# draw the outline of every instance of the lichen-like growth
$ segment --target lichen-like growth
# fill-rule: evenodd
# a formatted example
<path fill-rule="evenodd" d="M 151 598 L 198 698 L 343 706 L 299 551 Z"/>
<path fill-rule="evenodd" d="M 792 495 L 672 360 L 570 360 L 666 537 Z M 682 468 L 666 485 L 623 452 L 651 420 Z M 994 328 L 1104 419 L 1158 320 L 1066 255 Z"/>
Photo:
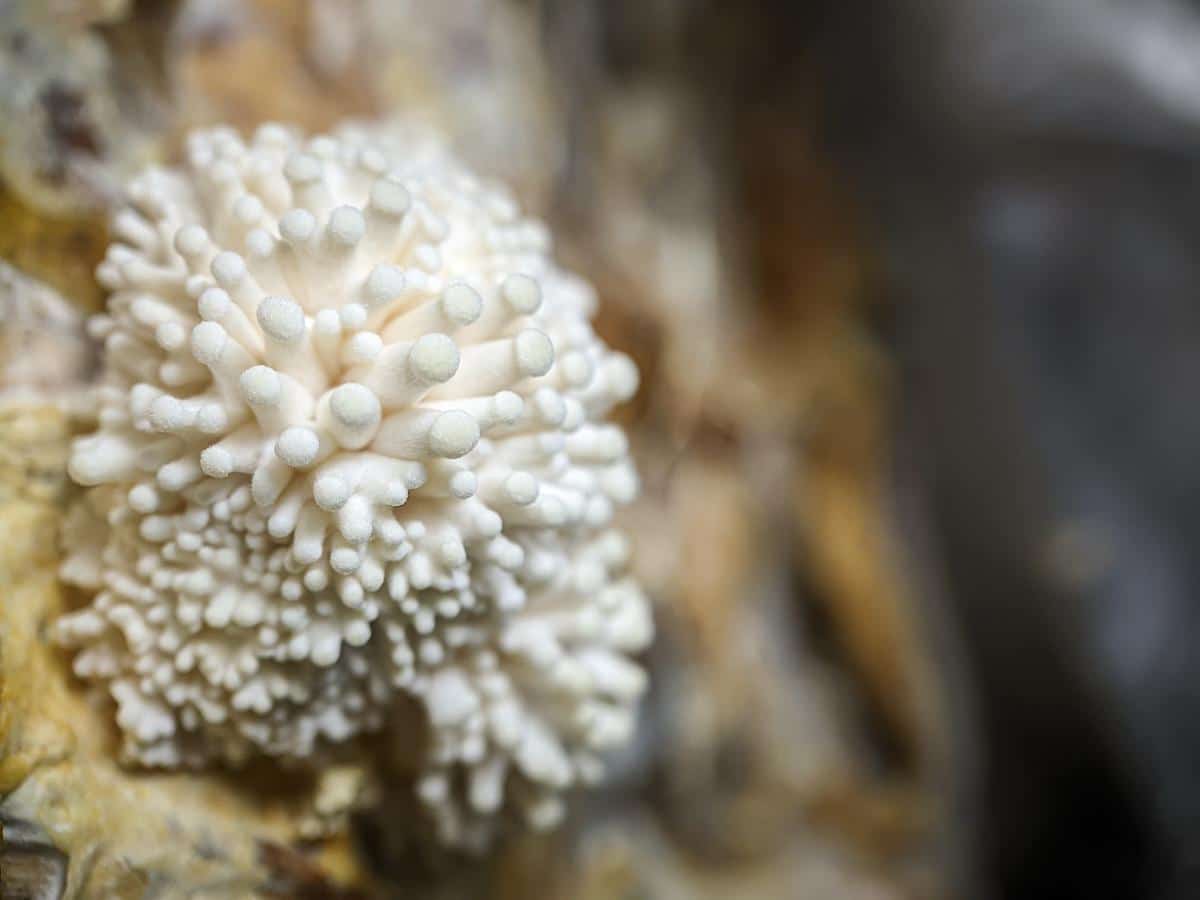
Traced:
<path fill-rule="evenodd" d="M 192 135 L 184 169 L 151 169 L 132 184 L 99 277 L 112 296 L 92 329 L 104 342 L 105 375 L 98 390 L 99 428 L 73 448 L 70 475 L 92 489 L 67 533 L 65 577 L 97 592 L 91 604 L 56 623 L 79 676 L 106 686 L 116 703 L 126 759 L 146 766 L 172 767 L 241 762 L 254 755 L 317 761 L 328 748 L 385 726 L 401 697 L 415 698 L 426 712 L 431 739 L 418 790 L 448 841 L 475 840 L 502 808 L 519 811 L 536 826 L 557 820 L 563 789 L 598 775 L 600 752 L 629 738 L 645 673 L 628 656 L 646 646 L 653 630 L 645 598 L 623 574 L 627 542 L 609 527 L 614 506 L 632 499 L 638 486 L 622 430 L 602 417 L 637 389 L 636 367 L 600 342 L 588 322 L 595 301 L 590 286 L 553 265 L 546 228 L 523 217 L 503 190 L 479 182 L 439 149 L 360 129 L 310 139 L 269 124 L 247 143 L 225 128 Z"/>

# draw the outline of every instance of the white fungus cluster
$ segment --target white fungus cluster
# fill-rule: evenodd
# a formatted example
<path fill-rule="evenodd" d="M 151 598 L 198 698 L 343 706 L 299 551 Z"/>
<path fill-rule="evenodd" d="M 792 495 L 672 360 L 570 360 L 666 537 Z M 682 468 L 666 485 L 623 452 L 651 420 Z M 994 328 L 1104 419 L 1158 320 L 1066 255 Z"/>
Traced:
<path fill-rule="evenodd" d="M 64 576 L 96 592 L 91 604 L 57 622 L 57 639 L 75 649 L 75 673 L 105 686 L 115 701 L 127 760 L 156 768 L 240 762 L 256 755 L 312 761 L 340 742 L 383 728 L 404 698 L 416 699 L 427 716 L 429 741 L 417 789 L 448 841 L 469 841 L 505 808 L 542 827 L 558 819 L 563 789 L 598 777 L 600 752 L 628 740 L 646 677 L 629 655 L 647 646 L 653 632 L 647 602 L 623 574 L 628 542 L 610 527 L 613 511 L 638 490 L 624 433 L 603 416 L 637 389 L 636 367 L 600 342 L 589 323 L 595 297 L 589 285 L 554 266 L 545 227 L 524 217 L 504 190 L 478 181 L 440 150 L 360 128 L 308 139 L 282 126 L 266 125 L 247 142 L 223 127 L 193 134 L 181 169 L 152 169 L 134 181 L 98 276 L 110 293 L 107 313 L 92 324 L 104 344 L 105 373 L 98 391 L 98 429 L 74 446 L 69 473 L 90 489 L 87 507 L 95 518 L 68 529 Z"/>

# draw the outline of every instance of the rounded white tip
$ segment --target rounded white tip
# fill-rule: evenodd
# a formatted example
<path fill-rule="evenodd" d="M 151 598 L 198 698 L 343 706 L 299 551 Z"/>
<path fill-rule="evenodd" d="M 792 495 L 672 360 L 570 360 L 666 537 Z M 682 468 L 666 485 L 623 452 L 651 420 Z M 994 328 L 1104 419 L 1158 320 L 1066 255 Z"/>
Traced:
<path fill-rule="evenodd" d="M 459 282 L 448 286 L 442 293 L 440 301 L 443 314 L 458 326 L 464 326 L 475 322 L 480 316 L 482 309 L 482 300 L 479 294 L 467 284 Z"/>
<path fill-rule="evenodd" d="M 248 253 L 257 258 L 264 259 L 271 256 L 275 248 L 275 239 L 265 230 L 261 228 L 255 228 L 246 235 L 245 246 Z"/>
<path fill-rule="evenodd" d="M 243 396 L 247 402 L 253 406 L 274 406 L 280 402 L 282 395 L 282 385 L 277 372 L 268 366 L 258 365 L 245 370 L 240 377 L 239 382 Z"/>
<path fill-rule="evenodd" d="M 446 458 L 459 458 L 472 450 L 478 442 L 480 435 L 478 423 L 471 415 L 461 410 L 449 410 L 438 416 L 430 430 L 429 438 L 431 451 L 438 456 Z"/>
<path fill-rule="evenodd" d="M 364 327 L 367 320 L 367 311 L 364 305 L 360 303 L 348 303 L 338 309 L 339 322 L 344 330 L 355 331 Z"/>
<path fill-rule="evenodd" d="M 403 272 L 398 266 L 382 264 L 374 267 L 367 280 L 365 287 L 366 298 L 372 307 L 378 307 L 391 301 L 403 291 L 405 284 L 405 277 Z"/>
<path fill-rule="evenodd" d="M 460 358 L 457 346 L 448 335 L 437 333 L 432 333 L 423 336 L 414 343 L 409 359 L 409 364 L 412 371 L 422 381 L 430 383 L 442 383 L 448 381 L 458 369 Z"/>
<path fill-rule="evenodd" d="M 617 353 L 604 365 L 605 376 L 612 391 L 622 400 L 626 400 L 634 396 L 639 388 L 640 376 L 637 366 L 628 355 Z"/>
<path fill-rule="evenodd" d="M 639 481 L 635 471 L 630 466 L 619 466 L 604 473 L 601 484 L 603 489 L 616 503 L 627 504 L 636 499 L 640 488 Z"/>
<path fill-rule="evenodd" d="M 158 494 L 154 487 L 145 483 L 141 483 L 132 488 L 128 494 L 128 500 L 132 508 L 136 511 L 144 514 L 152 512 L 158 507 Z"/>
<path fill-rule="evenodd" d="M 268 518 L 267 531 L 269 535 L 277 540 L 282 540 L 294 532 L 295 522 L 293 518 L 281 510 L 277 510 Z M 289 578 L 281 585 L 280 592 L 284 599 L 294 603 L 302 597 L 302 590 L 299 582 Z"/>
<path fill-rule="evenodd" d="M 535 377 L 545 375 L 554 363 L 554 348 L 551 339 L 544 333 L 536 329 L 528 329 L 518 334 L 515 340 L 515 349 L 518 367 L 522 374 L 528 377 Z"/>
<path fill-rule="evenodd" d="M 277 456 L 285 463 L 294 468 L 301 468 L 312 464 L 315 460 L 320 448 L 320 441 L 318 435 L 310 428 L 299 426 L 285 428 L 276 441 L 275 450 Z"/>
<path fill-rule="evenodd" d="M 164 350 L 173 351 L 182 347 L 187 341 L 188 333 L 184 326 L 176 322 L 163 322 L 155 329 L 155 340 Z"/>
<path fill-rule="evenodd" d="M 220 185 L 230 185 L 237 180 L 238 176 L 237 169 L 228 160 L 219 160 L 211 165 L 208 171 L 208 176 L 216 183 Z"/>
<path fill-rule="evenodd" d="M 559 363 L 559 367 L 567 384 L 575 388 L 582 388 L 590 382 L 594 371 L 592 364 L 585 354 L 579 351 L 571 351 L 563 355 Z"/>
<path fill-rule="evenodd" d="M 260 125 L 254 132 L 253 141 L 257 144 L 261 144 L 281 146 L 286 146 L 290 139 L 288 128 L 279 122 L 268 122 Z"/>
<path fill-rule="evenodd" d="M 313 494 L 315 502 L 322 508 L 331 511 L 339 509 L 349 498 L 351 494 L 351 489 L 344 479 L 331 475 L 325 475 L 317 479 L 313 487 Z"/>
<path fill-rule="evenodd" d="M 376 359 L 384 347 L 381 336 L 376 332 L 372 331 L 358 331 L 344 344 L 343 359 L 349 365 L 357 365 L 370 363 Z"/>
<path fill-rule="evenodd" d="M 533 314 L 540 307 L 542 299 L 540 286 L 534 278 L 521 274 L 514 274 L 506 277 L 501 286 L 501 295 L 515 312 L 525 315 Z"/>
<path fill-rule="evenodd" d="M 364 646 L 369 640 L 371 633 L 371 628 L 369 624 L 362 620 L 354 620 L 347 624 L 344 629 L 343 636 L 347 644 L 351 646 L 358 647 Z"/>
<path fill-rule="evenodd" d="M 324 551 L 322 540 L 318 539 L 298 539 L 293 541 L 292 554 L 296 561 L 302 565 L 308 565 L 316 562 L 322 558 Z M 325 576 L 321 570 L 310 570 L 306 575 L 304 580 L 309 589 L 316 591 L 322 589 L 327 582 L 322 581 L 320 587 L 314 587 L 313 582 Z"/>
<path fill-rule="evenodd" d="M 368 388 L 361 384 L 351 382 L 340 385 L 331 392 L 329 400 L 329 409 L 334 418 L 343 425 L 356 430 L 368 428 L 378 423 L 381 417 L 381 406 L 378 397 Z"/>
<path fill-rule="evenodd" d="M 176 251 L 185 256 L 196 256 L 203 252 L 208 246 L 209 241 L 207 231 L 201 226 L 193 224 L 183 226 L 176 232 L 174 243 Z"/>
<path fill-rule="evenodd" d="M 235 286 L 242 281 L 246 274 L 246 269 L 244 261 L 240 255 L 231 251 L 222 251 L 215 256 L 211 265 L 211 271 L 215 279 L 220 286 L 227 288 Z"/>
<path fill-rule="evenodd" d="M 349 205 L 336 208 L 331 214 L 327 230 L 331 240 L 344 247 L 352 247 L 360 241 L 365 233 L 365 221 L 361 211 Z"/>
<path fill-rule="evenodd" d="M 452 568 L 457 568 L 463 566 L 466 562 L 466 551 L 464 546 L 460 540 L 451 539 L 442 543 L 438 550 L 438 555 L 445 566 Z"/>
<path fill-rule="evenodd" d="M 289 243 L 295 245 L 306 243 L 311 237 L 316 227 L 316 221 L 313 215 L 308 210 L 301 208 L 289 210 L 279 219 L 279 231 L 282 238 Z"/>
<path fill-rule="evenodd" d="M 328 667 L 336 663 L 340 655 L 340 640 L 336 633 L 314 640 L 309 657 L 313 664 L 320 667 Z"/>
<path fill-rule="evenodd" d="M 388 167 L 387 158 L 381 151 L 374 147 L 367 147 L 360 152 L 358 160 L 361 167 L 368 172 L 376 175 L 380 175 L 386 171 Z"/>
<path fill-rule="evenodd" d="M 208 477 L 219 479 L 225 478 L 232 473 L 234 462 L 232 455 L 226 449 L 216 446 L 207 447 L 201 454 L 200 459 L 201 468 Z"/>
<path fill-rule="evenodd" d="M 562 396 L 551 388 L 541 388 L 534 394 L 534 401 L 539 415 L 546 424 L 554 426 L 561 425 L 566 416 L 566 404 Z"/>
<path fill-rule="evenodd" d="M 341 322 L 337 311 L 330 309 L 323 309 L 318 312 L 314 318 L 313 331 L 318 334 L 330 336 L 335 336 L 341 333 Z"/>
<path fill-rule="evenodd" d="M 307 184 L 318 180 L 321 176 L 322 167 L 319 159 L 312 155 L 298 152 L 290 155 L 287 159 L 284 166 L 284 175 L 289 181 L 299 184 Z"/>
<path fill-rule="evenodd" d="M 401 481 L 389 481 L 385 487 L 382 500 L 385 504 L 392 507 L 402 506 L 407 502 L 409 494 L 409 488 Z"/>
<path fill-rule="evenodd" d="M 209 321 L 218 321 L 223 319 L 230 310 L 232 303 L 230 296 L 226 291 L 220 288 L 213 287 L 207 289 L 202 293 L 197 302 L 198 311 L 202 319 Z"/>
<path fill-rule="evenodd" d="M 474 495 L 477 490 L 477 478 L 475 474 L 467 469 L 456 473 L 450 478 L 449 486 L 451 494 L 459 499 L 466 499 Z"/>
<path fill-rule="evenodd" d="M 498 419 L 507 424 L 515 423 L 524 410 L 524 400 L 514 392 L 505 390 L 493 395 L 493 410 Z"/>
<path fill-rule="evenodd" d="M 365 504 L 357 505 L 349 501 L 342 509 L 339 521 L 339 528 L 344 538 L 354 544 L 364 544 L 372 537 L 373 529 L 370 507 Z"/>
<path fill-rule="evenodd" d="M 334 550 L 330 555 L 330 565 L 337 572 L 344 575 L 353 573 L 359 567 L 360 557 L 357 551 L 348 547 L 341 547 Z"/>
<path fill-rule="evenodd" d="M 235 201 L 232 209 L 234 217 L 244 225 L 251 226 L 257 223 L 265 212 L 262 202 L 256 196 L 249 194 L 244 194 Z"/>
<path fill-rule="evenodd" d="M 222 326 L 214 322 L 202 322 L 193 328 L 191 339 L 191 347 L 194 358 L 202 364 L 211 366 L 220 360 L 227 338 L 227 334 Z"/>
<path fill-rule="evenodd" d="M 389 178 L 383 178 L 376 181 L 372 186 L 370 193 L 370 203 L 371 207 L 388 216 L 398 218 L 404 215 L 411 206 L 411 197 L 407 189 L 397 181 Z"/>
<path fill-rule="evenodd" d="M 505 493 L 510 501 L 519 505 L 529 505 L 537 499 L 539 492 L 539 485 L 537 480 L 531 473 L 518 471 L 508 476 L 504 483 Z"/>
<path fill-rule="evenodd" d="M 288 298 L 268 296 L 257 306 L 256 315 L 258 322 L 263 331 L 272 338 L 283 343 L 292 344 L 297 342 L 304 336 L 306 324 L 304 313 L 299 305 Z"/>
<path fill-rule="evenodd" d="M 101 461 L 91 454 L 77 451 L 72 454 L 68 464 L 68 473 L 75 482 L 84 486 L 92 486 L 102 483 L 108 474 Z"/>
<path fill-rule="evenodd" d="M 587 418 L 587 413 L 578 399 L 574 397 L 563 397 L 564 414 L 559 424 L 563 432 L 572 432 L 578 429 Z"/>

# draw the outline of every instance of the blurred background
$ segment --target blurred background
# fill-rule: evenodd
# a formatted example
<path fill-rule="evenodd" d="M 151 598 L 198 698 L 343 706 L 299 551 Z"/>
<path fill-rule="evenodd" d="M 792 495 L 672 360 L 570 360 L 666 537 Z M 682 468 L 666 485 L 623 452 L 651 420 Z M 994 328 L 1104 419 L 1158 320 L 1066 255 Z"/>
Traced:
<path fill-rule="evenodd" d="M 3 502 L 28 501 L 34 456 L 51 506 L 66 492 L 56 460 L 70 426 L 32 441 L 6 410 L 77 389 L 95 366 L 80 317 L 103 302 L 92 276 L 123 179 L 149 161 L 176 159 L 183 134 L 194 125 L 282 120 L 321 130 L 345 118 L 400 116 L 436 124 L 471 166 L 512 183 L 525 206 L 551 223 L 560 259 L 593 281 L 601 294 L 600 333 L 639 362 L 644 387 L 624 416 L 644 478 L 644 495 L 628 516 L 640 575 L 655 601 L 659 637 L 647 660 L 653 683 L 636 746 L 618 761 L 608 788 L 578 799 L 567 828 L 551 837 L 515 839 L 481 862 L 428 857 L 393 839 L 385 816 L 365 812 L 350 825 L 349 846 L 365 881 L 332 877 L 304 846 L 264 857 L 282 897 L 794 898 L 882 900 L 1200 898 L 1200 407 L 1190 388 L 1200 383 L 1200 4 L 1175 0 L 291 0 L 0 0 L 0 464 Z M 55 850 L 8 822 L 0 862 Z"/>

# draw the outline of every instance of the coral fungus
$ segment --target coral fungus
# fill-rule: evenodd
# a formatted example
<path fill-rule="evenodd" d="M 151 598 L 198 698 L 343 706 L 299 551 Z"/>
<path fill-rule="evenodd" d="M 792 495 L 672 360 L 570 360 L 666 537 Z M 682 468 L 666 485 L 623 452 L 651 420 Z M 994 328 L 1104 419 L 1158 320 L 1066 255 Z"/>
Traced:
<path fill-rule="evenodd" d="M 545 226 L 525 218 L 505 191 L 474 178 L 436 145 L 361 128 L 308 139 L 279 125 L 265 125 L 247 142 L 226 128 L 192 134 L 183 168 L 150 170 L 134 181 L 98 277 L 110 293 L 107 313 L 91 323 L 104 345 L 105 372 L 98 390 L 98 430 L 75 443 L 71 477 L 91 488 L 69 526 L 64 576 L 96 593 L 91 603 L 57 622 L 57 638 L 74 649 L 76 674 L 105 688 L 115 701 L 127 761 L 156 768 L 238 763 L 255 756 L 314 761 L 355 736 L 383 729 L 402 697 L 416 699 L 427 716 L 430 741 L 416 789 L 449 841 L 471 840 L 507 807 L 535 825 L 553 824 L 561 810 L 561 790 L 599 775 L 600 752 L 629 738 L 645 673 L 628 655 L 645 647 L 653 632 L 647 602 L 623 572 L 627 543 L 610 525 L 614 509 L 638 490 L 624 433 L 603 416 L 637 389 L 637 368 L 601 342 L 588 322 L 596 299 L 589 285 L 554 265 Z"/>

